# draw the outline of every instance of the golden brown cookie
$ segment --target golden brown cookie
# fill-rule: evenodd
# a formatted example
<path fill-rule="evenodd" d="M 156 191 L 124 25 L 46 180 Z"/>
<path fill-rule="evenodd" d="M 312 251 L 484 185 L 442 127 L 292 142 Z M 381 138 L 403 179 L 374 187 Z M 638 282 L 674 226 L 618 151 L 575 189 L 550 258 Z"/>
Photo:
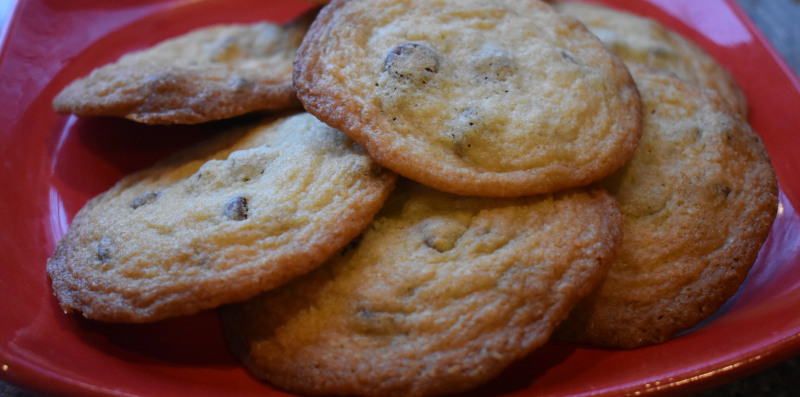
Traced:
<path fill-rule="evenodd" d="M 759 137 L 711 91 L 702 91 L 669 73 L 633 67 L 633 72 L 642 96 L 644 111 L 643 137 L 639 148 L 630 163 L 602 182 L 619 201 L 624 220 L 624 237 L 616 260 L 601 286 L 577 306 L 556 333 L 556 338 L 612 347 L 631 348 L 661 342 L 696 325 L 733 296 L 748 274 L 769 231 L 777 210 L 777 183 L 768 155 Z"/>
<path fill-rule="evenodd" d="M 371 226 L 344 251 L 313 272 L 245 303 L 222 307 L 221 320 L 231 349 L 254 375 L 288 391 L 311 395 L 416 396 L 444 394 L 469 389 L 494 377 L 510 363 L 541 346 L 572 305 L 601 280 L 621 235 L 620 217 L 615 200 L 602 189 L 564 191 L 557 194 L 511 199 L 464 197 L 440 192 L 403 179 Z"/>
<path fill-rule="evenodd" d="M 589 183 L 613 172 L 631 157 L 640 136 L 640 103 L 636 88 L 625 66 L 576 20 L 560 15 L 540 0 L 507 0 L 499 1 L 455 0 L 441 1 L 355 0 L 330 2 L 317 17 L 302 44 L 295 62 L 294 83 L 305 108 L 328 124 L 346 133 L 365 147 L 377 162 L 411 179 L 450 193 L 486 196 L 516 196 L 548 192 Z"/>
<path fill-rule="evenodd" d="M 220 25 L 203 28 L 163 42 L 151 48 L 121 57 L 118 61 L 96 69 L 89 75 L 73 82 L 61 91 L 52 103 L 56 111 L 62 113 L 73 113 L 79 116 L 118 116 L 149 124 L 190 124 L 232 117 L 250 112 L 300 108 L 291 81 L 292 62 L 297 49 L 314 16 L 312 12 L 285 26 L 265 22 L 248 25 Z"/>
<path fill-rule="evenodd" d="M 703 50 L 695 44 L 653 20 L 594 4 L 574 2 L 554 1 L 555 9 L 579 19 L 627 64 L 635 64 L 668 70 L 689 82 L 716 91 L 732 108 L 746 119 L 748 115 L 747 99 L 730 73 Z"/>
<path fill-rule="evenodd" d="M 395 175 L 371 160 L 361 148 L 346 136 L 305 113 L 228 131 L 215 141 L 190 149 L 146 170 L 127 176 L 111 189 L 88 202 L 77 214 L 46 265 L 55 293 L 64 311 L 76 311 L 91 319 L 119 322 L 146 322 L 190 313 L 249 298 L 283 283 L 318 266 L 362 231 L 381 207 L 394 183 Z"/>

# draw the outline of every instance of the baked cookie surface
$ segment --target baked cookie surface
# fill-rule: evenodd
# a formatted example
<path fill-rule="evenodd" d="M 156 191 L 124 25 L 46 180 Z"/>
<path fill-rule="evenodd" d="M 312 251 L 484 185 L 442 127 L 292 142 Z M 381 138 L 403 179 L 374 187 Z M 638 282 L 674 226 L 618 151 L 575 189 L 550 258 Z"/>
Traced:
<path fill-rule="evenodd" d="M 292 64 L 296 51 L 313 18 L 313 11 L 284 26 L 264 22 L 247 25 L 240 24 L 210 26 L 167 40 L 148 49 L 122 56 L 118 61 L 96 69 L 87 76 L 73 82 L 62 90 L 53 101 L 54 110 L 61 113 L 73 113 L 79 116 L 118 116 L 149 124 L 190 124 L 232 117 L 255 111 L 301 108 L 291 84 Z"/>
<path fill-rule="evenodd" d="M 594 4 L 575 2 L 553 1 L 554 7 L 559 11 L 578 18 L 616 54 L 627 64 L 635 64 L 667 70 L 693 84 L 716 91 L 732 108 L 746 119 L 749 113 L 747 99 L 730 73 L 698 46 L 676 33 L 671 31 L 656 21 L 625 12 Z"/>
<path fill-rule="evenodd" d="M 605 280 L 592 294 L 579 304 L 554 334 L 557 339 L 585 342 L 610 347 L 632 348 L 661 342 L 698 324 L 734 295 L 747 276 L 770 229 L 777 212 L 778 194 L 777 182 L 764 146 L 759 137 L 712 92 L 700 90 L 669 73 L 634 67 L 633 72 L 643 98 L 644 114 L 643 134 L 640 146 L 630 163 L 602 182 L 619 201 L 624 221 L 624 237 L 617 256 Z"/>
<path fill-rule="evenodd" d="M 220 308 L 221 322 L 231 349 L 255 376 L 294 393 L 316 395 L 414 396 L 443 394 L 469 389 L 494 377 L 515 359 L 521 358 L 543 344 L 567 310 L 601 280 L 620 235 L 620 216 L 615 201 L 602 189 L 567 191 L 556 194 L 514 199 L 478 198 L 448 194 L 402 179 L 371 226 L 345 250 L 314 271 L 254 299 Z"/>
<path fill-rule="evenodd" d="M 89 201 L 75 217 L 65 236 L 60 240 L 46 266 L 55 293 L 64 311 L 77 311 L 91 319 L 119 322 L 144 322 L 186 314 L 249 298 L 314 268 L 336 252 L 367 226 L 392 189 L 396 176 L 370 159 L 363 149 L 346 136 L 304 113 L 227 131 L 216 140 L 188 150 L 143 171 L 127 176 L 106 192 Z"/>
<path fill-rule="evenodd" d="M 622 165 L 634 151 L 640 134 L 640 103 L 636 88 L 625 66 L 576 20 L 560 15 L 539 0 L 503 0 L 489 3 L 469 0 L 437 1 L 355 1 L 333 1 L 320 12 L 301 46 L 295 63 L 294 83 L 305 109 L 359 142 L 380 163 L 406 177 L 446 192 L 468 195 L 515 196 L 556 191 L 563 188 L 584 185 L 609 174 Z"/>

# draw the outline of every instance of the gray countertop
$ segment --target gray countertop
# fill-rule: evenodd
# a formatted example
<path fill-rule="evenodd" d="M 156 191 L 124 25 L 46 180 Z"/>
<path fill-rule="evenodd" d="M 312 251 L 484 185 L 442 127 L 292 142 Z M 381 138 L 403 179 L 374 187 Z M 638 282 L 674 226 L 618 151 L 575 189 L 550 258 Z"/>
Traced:
<path fill-rule="evenodd" d="M 800 75 L 800 0 L 737 0 L 740 5 L 780 53 L 793 69 L 796 75 Z"/>
<path fill-rule="evenodd" d="M 796 74 L 800 76 L 800 0 L 737 0 L 745 11 L 757 25 L 794 70 Z M 705 392 L 697 395 L 703 397 L 742 396 L 791 396 L 800 395 L 800 357 L 793 357 L 759 373 Z M 34 397 L 30 393 L 0 381 L 0 396 L 19 397 Z M 0 14 L 5 6 L 4 0 L 0 0 Z M 4 18 L 0 18 L 1 24 Z"/>

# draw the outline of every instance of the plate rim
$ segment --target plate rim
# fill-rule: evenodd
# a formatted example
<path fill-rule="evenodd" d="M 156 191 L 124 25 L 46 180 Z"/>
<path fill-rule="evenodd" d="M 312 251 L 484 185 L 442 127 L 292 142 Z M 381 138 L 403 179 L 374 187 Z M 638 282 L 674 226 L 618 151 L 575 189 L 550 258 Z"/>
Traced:
<path fill-rule="evenodd" d="M 629 393 L 641 391 L 651 393 L 686 391 L 702 389 L 731 381 L 731 377 L 738 378 L 757 372 L 780 361 L 800 353 L 800 327 L 793 334 L 785 336 L 778 340 L 755 349 L 748 356 L 728 362 L 721 368 L 704 370 L 697 368 L 700 373 L 687 380 L 676 380 L 671 384 L 642 389 L 634 385 L 624 390 Z M 736 14 L 738 20 L 744 24 L 759 46 L 766 50 L 793 84 L 796 91 L 800 92 L 800 80 L 789 65 L 772 44 L 735 0 L 719 0 Z M 13 37 L 13 27 L 18 21 L 21 1 L 12 0 L 11 14 L 8 18 L 8 23 L 0 34 L 0 68 L 7 57 L 7 44 Z M 28 373 L 18 377 L 4 369 L 0 371 L 0 378 L 9 383 L 37 391 L 41 378 Z M 108 390 L 101 390 L 76 381 L 71 383 L 69 379 L 57 378 L 61 382 L 67 382 L 58 386 L 75 387 L 71 390 L 59 389 L 58 391 L 84 395 L 88 392 L 92 395 L 107 395 Z M 4 343 L 0 348 L 0 365 L 7 366 L 13 356 L 6 354 L 6 347 Z M 170 0 L 163 3 L 178 3 L 187 0 Z M 36 368 L 32 362 L 28 368 L 32 370 Z M 21 363 L 13 362 L 15 366 L 22 367 Z M 39 391 L 53 391 L 46 388 Z M 786 199 L 793 203 L 797 201 Z"/>

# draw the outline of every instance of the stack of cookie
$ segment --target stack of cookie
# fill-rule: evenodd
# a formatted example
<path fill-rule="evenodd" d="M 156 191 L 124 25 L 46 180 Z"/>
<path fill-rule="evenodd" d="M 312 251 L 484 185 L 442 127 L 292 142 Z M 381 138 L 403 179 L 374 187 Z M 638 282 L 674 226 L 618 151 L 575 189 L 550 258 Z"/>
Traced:
<path fill-rule="evenodd" d="M 476 1 L 335 0 L 292 24 L 211 27 L 127 56 L 68 86 L 54 101 L 55 110 L 83 115 L 115 115 L 147 123 L 197 123 L 259 111 L 272 112 L 259 122 L 242 125 L 128 177 L 90 202 L 78 213 L 46 266 L 62 308 L 100 321 L 147 322 L 218 307 L 229 347 L 253 375 L 283 389 L 309 395 L 438 395 L 463 391 L 484 383 L 552 338 L 613 348 L 633 348 L 663 341 L 699 323 L 735 293 L 752 265 L 777 213 L 777 183 L 763 144 L 747 123 L 747 103 L 730 75 L 699 48 L 652 21 L 598 6 L 530 0 Z"/>

